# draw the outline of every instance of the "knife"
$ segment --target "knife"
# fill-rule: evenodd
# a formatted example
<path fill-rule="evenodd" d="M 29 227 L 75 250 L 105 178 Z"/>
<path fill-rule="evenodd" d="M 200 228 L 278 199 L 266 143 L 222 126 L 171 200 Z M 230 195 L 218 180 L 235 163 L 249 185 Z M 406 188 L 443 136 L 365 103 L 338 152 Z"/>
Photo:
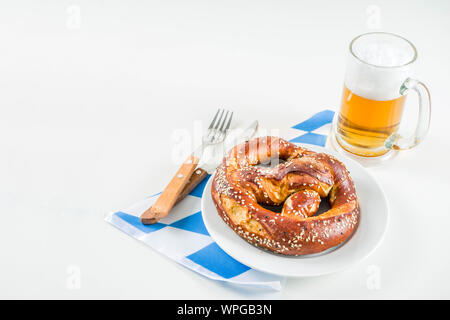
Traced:
<path fill-rule="evenodd" d="M 202 181 L 209 175 L 213 173 L 220 163 L 225 152 L 230 148 L 235 145 L 246 141 L 253 137 L 258 127 L 258 121 L 254 121 L 251 125 L 242 132 L 238 132 L 234 136 L 231 135 L 222 143 L 207 149 L 213 153 L 208 158 L 202 155 L 201 159 L 207 159 L 199 162 L 199 157 L 194 157 L 193 162 L 190 162 L 190 168 L 183 174 L 190 179 L 189 180 L 178 196 L 176 200 L 175 204 L 179 202 L 183 199 Z M 160 219 L 150 218 L 147 212 L 150 208 L 141 215 L 141 222 L 144 224 L 153 224 L 155 223 Z M 195 166 L 191 167 L 193 163 Z"/>

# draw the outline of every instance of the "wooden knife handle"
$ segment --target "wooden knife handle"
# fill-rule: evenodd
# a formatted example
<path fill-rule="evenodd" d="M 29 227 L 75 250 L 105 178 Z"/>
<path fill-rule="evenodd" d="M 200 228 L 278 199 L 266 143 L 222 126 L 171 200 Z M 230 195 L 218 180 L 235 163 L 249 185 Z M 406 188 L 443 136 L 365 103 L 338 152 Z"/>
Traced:
<path fill-rule="evenodd" d="M 188 183 L 187 183 L 182 191 L 178 197 L 176 201 L 176 203 L 180 202 L 183 199 L 202 181 L 208 176 L 208 173 L 204 170 L 200 168 L 197 168 L 193 173 Z"/>
<path fill-rule="evenodd" d="M 191 154 L 186 161 L 182 164 L 176 174 L 165 188 L 154 204 L 141 215 L 141 222 L 144 224 L 152 224 L 167 215 L 175 204 L 178 197 L 190 179 L 199 161 L 200 160 Z"/>

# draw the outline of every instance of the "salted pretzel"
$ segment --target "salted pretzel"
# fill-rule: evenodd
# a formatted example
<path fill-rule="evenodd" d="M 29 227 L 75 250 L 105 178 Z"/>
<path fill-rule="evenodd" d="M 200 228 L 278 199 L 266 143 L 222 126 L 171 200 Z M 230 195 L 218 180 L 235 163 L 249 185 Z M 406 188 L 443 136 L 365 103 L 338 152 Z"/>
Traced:
<path fill-rule="evenodd" d="M 271 251 L 286 255 L 300 255 L 317 253 L 338 245 L 350 237 L 357 227 L 360 214 L 360 210 L 354 184 L 345 166 L 335 158 L 325 153 L 317 153 L 277 137 L 260 137 L 236 146 L 230 151 L 216 171 L 212 185 L 212 196 L 219 215 L 238 235 L 255 245 Z M 322 214 L 317 214 L 321 198 L 327 197 L 331 208 Z M 282 206 L 281 212 L 271 211 L 263 206 Z M 260 166 L 280 159 L 284 162 L 272 166 Z"/>

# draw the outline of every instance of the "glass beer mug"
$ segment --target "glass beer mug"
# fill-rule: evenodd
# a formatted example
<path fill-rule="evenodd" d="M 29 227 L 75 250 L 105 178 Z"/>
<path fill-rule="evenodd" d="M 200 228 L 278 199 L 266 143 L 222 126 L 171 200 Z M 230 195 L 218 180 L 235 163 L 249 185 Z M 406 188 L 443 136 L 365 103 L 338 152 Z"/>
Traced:
<path fill-rule="evenodd" d="M 333 127 L 335 139 L 340 147 L 350 153 L 362 157 L 382 157 L 392 150 L 399 150 L 412 148 L 422 140 L 428 131 L 431 111 L 430 95 L 426 86 L 419 81 L 411 78 L 413 65 L 417 57 L 416 49 L 411 42 L 397 35 L 380 32 L 374 32 L 358 36 L 351 42 L 340 111 L 334 122 Z M 401 136 L 397 131 L 399 127 L 407 94 L 412 90 L 418 94 L 419 108 L 419 115 L 414 134 L 408 137 Z"/>

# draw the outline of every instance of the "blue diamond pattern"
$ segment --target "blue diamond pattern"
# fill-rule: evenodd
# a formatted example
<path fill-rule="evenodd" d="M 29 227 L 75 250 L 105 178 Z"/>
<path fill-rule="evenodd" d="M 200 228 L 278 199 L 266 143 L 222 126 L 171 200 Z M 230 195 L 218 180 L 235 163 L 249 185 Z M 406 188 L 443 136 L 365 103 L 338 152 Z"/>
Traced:
<path fill-rule="evenodd" d="M 187 258 L 194 262 L 215 273 L 227 279 L 231 278 L 250 270 L 250 268 L 246 266 L 235 260 L 227 254 L 215 243 L 211 243 L 202 249 L 188 256 Z"/>
<path fill-rule="evenodd" d="M 173 227 L 185 230 L 202 234 L 209 236 L 209 234 L 203 222 L 201 211 L 198 212 L 187 217 L 170 224 L 171 227 Z"/>
<path fill-rule="evenodd" d="M 210 176 L 209 174 L 205 179 L 196 186 L 189 194 L 197 197 L 202 197 L 203 192 L 207 182 L 209 180 Z"/>
<path fill-rule="evenodd" d="M 292 127 L 293 128 L 301 130 L 310 132 L 319 128 L 325 125 L 326 124 L 331 123 L 334 115 L 334 111 L 329 110 L 325 110 L 323 111 L 318 113 L 313 116 L 307 120 L 304 121 Z"/>
<path fill-rule="evenodd" d="M 308 133 L 290 140 L 290 142 L 303 143 L 310 144 L 314 145 L 325 146 L 327 138 L 327 137 L 328 136 L 319 134 L 313 133 Z"/>

